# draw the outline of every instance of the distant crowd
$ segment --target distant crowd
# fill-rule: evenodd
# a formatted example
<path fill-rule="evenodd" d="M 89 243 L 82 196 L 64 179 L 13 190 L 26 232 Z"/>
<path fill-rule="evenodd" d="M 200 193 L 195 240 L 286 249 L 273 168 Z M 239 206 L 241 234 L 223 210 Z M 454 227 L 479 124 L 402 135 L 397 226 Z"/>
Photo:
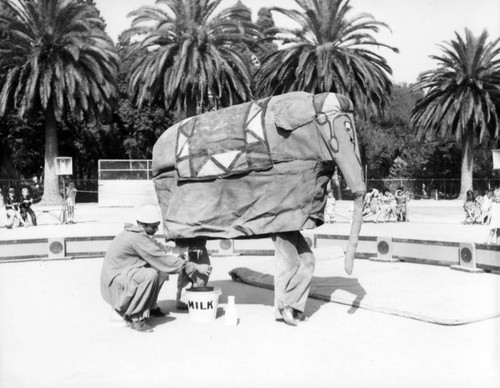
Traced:
<path fill-rule="evenodd" d="M 384 222 L 404 222 L 408 221 L 407 206 L 410 197 L 408 192 L 400 186 L 393 194 L 389 189 L 385 188 L 381 192 L 374 188 L 366 194 L 363 206 L 363 221 Z M 335 208 L 336 202 L 332 190 L 328 190 L 324 218 L 326 223 L 331 223 L 335 222 Z"/>
<path fill-rule="evenodd" d="M 5 198 L 0 187 L 0 227 L 7 227 L 5 228 L 37 226 L 37 217 L 31 206 L 33 203 L 37 202 L 42 198 L 33 198 L 28 187 L 23 187 L 19 196 L 14 188 L 9 188 Z M 74 223 L 74 213 L 75 201 L 77 190 L 73 182 L 70 182 L 66 190 L 61 222 L 66 223 Z"/>
<path fill-rule="evenodd" d="M 467 191 L 464 205 L 465 217 L 464 224 L 490 224 L 497 203 L 500 203 L 500 187 L 494 191 L 492 190 L 487 190 L 482 196 L 477 194 L 471 190 Z"/>
<path fill-rule="evenodd" d="M 482 196 L 477 194 L 471 190 L 467 191 L 464 205 L 465 217 L 464 224 L 474 224 L 489 225 L 490 231 L 487 241 L 488 244 L 495 243 L 500 245 L 500 187 L 493 190 L 487 190 Z"/>
<path fill-rule="evenodd" d="M 374 188 L 368 192 L 365 198 L 363 210 L 363 220 L 368 221 L 370 220 L 376 223 L 381 222 L 408 222 L 407 204 L 409 201 L 409 193 L 399 186 L 393 194 L 390 189 L 385 188 L 380 192 L 379 190 Z"/>

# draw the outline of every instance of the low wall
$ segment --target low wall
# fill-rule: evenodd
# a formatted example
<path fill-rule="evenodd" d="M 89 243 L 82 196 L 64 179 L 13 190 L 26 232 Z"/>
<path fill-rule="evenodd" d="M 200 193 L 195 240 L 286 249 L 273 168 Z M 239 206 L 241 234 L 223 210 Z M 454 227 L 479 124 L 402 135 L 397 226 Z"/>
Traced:
<path fill-rule="evenodd" d="M 153 182 L 152 180 L 100 180 L 98 184 L 98 205 L 102 207 L 135 207 L 147 204 L 153 204 L 158 205 L 158 201 L 156 195 Z"/>
<path fill-rule="evenodd" d="M 418 263 L 448 266 L 456 266 L 460 265 L 460 249 L 464 244 L 469 245 L 472 249 L 473 260 L 477 268 L 487 270 L 492 270 L 496 271 L 500 270 L 500 245 L 493 245 L 470 243 L 449 242 L 439 241 L 410 239 L 386 237 L 380 237 L 360 236 L 356 254 L 357 258 L 377 259 L 380 261 L 398 261 Z M 348 236 L 341 235 L 315 234 L 315 247 L 320 248 L 331 246 L 339 246 L 346 252 L 348 241 Z"/>
<path fill-rule="evenodd" d="M 360 236 L 356 255 L 357 259 L 375 259 L 381 261 L 398 261 L 447 266 L 456 266 L 461 264 L 460 251 L 464 246 L 469 247 L 471 257 L 470 264 L 479 269 L 491 271 L 500 271 L 500 246 L 496 245 L 420 240 L 385 237 Z M 66 237 L 0 241 L 0 263 L 23 261 L 99 257 L 104 256 L 114 236 L 93 236 L 89 237 Z M 211 240 L 207 242 L 207 249 L 211 255 L 274 255 L 274 246 L 270 238 L 235 240 Z M 348 242 L 348 235 L 338 235 L 318 234 L 311 232 L 303 232 L 306 239 L 312 248 L 324 248 L 336 246 L 346 250 Z M 160 242 L 164 239 L 163 235 L 155 236 Z"/>

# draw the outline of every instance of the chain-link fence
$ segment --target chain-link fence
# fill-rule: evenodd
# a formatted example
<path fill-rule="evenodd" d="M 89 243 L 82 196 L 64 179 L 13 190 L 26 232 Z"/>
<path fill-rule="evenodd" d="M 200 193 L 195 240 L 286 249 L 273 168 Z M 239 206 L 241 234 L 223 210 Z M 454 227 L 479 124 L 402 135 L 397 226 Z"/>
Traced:
<path fill-rule="evenodd" d="M 461 183 L 460 179 L 379 179 L 369 179 L 367 182 L 368 188 L 387 188 L 393 192 L 400 187 L 409 192 L 413 199 L 455 199 L 459 196 L 460 192 Z M 500 179 L 494 178 L 490 179 L 475 179 L 473 182 L 473 189 L 477 195 L 484 195 L 487 190 L 494 189 L 500 186 Z"/>
<path fill-rule="evenodd" d="M 456 199 L 460 193 L 460 179 L 368 179 L 368 187 L 382 188 L 386 187 L 393 192 L 399 187 L 403 187 L 404 190 L 409 192 L 414 199 Z M 473 182 L 473 190 L 479 195 L 484 195 L 487 190 L 492 190 L 500 186 L 500 179 L 493 179 L 475 179 Z"/>
<path fill-rule="evenodd" d="M 412 199 L 432 199 L 436 200 L 447 199 L 456 199 L 460 192 L 460 179 L 367 179 L 367 189 L 376 188 L 380 190 L 385 187 L 393 192 L 400 187 L 409 192 Z M 86 202 L 98 202 L 98 179 L 72 180 L 66 179 L 66 188 L 69 181 L 74 182 L 78 192 L 76 200 L 81 203 Z M 30 190 L 32 197 L 36 199 L 41 197 L 43 193 L 43 184 L 33 180 L 0 180 L 0 187 L 5 198 L 9 188 L 13 187 L 19 196 L 22 188 L 26 187 Z M 476 179 L 473 183 L 473 188 L 476 194 L 483 195 L 488 190 L 500 187 L 500 178 L 493 178 L 491 179 Z M 341 192 L 334 188 L 334 193 L 337 199 L 347 200 L 352 199 L 352 195 L 344 180 L 340 180 Z M 151 179 L 149 172 L 132 171 L 128 168 L 118 171 L 100 171 L 104 174 L 113 174 L 113 178 L 117 174 L 147 174 L 147 178 Z M 62 178 L 60 180 L 60 190 L 62 195 L 63 186 Z M 126 178 L 122 175 L 122 179 Z M 126 179 L 130 179 L 128 175 Z"/>
<path fill-rule="evenodd" d="M 152 160 L 114 160 L 102 159 L 98 161 L 98 176 L 99 180 L 148 180 L 153 178 L 152 170 Z"/>
<path fill-rule="evenodd" d="M 400 187 L 409 193 L 412 199 L 432 199 L 436 200 L 449 199 L 455 199 L 459 197 L 461 183 L 460 179 L 412 179 L 401 178 L 397 179 L 370 179 L 366 180 L 368 192 L 373 188 L 380 190 L 387 188 L 393 193 Z M 487 190 L 492 190 L 500 186 L 500 178 L 493 178 L 489 179 L 475 179 L 473 182 L 473 189 L 477 195 L 484 195 Z M 353 197 L 351 192 L 344 179 L 339 179 L 340 189 L 336 187 L 332 179 L 332 186 L 336 198 L 350 201 Z"/>

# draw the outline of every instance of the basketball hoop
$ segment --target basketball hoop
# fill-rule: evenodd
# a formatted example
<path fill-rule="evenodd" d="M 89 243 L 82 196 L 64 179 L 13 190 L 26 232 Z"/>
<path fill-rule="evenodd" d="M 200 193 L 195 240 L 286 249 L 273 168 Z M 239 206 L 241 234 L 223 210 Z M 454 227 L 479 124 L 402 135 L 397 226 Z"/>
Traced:
<path fill-rule="evenodd" d="M 59 175 L 72 175 L 72 157 L 56 157 L 55 160 L 55 164 L 56 174 Z"/>

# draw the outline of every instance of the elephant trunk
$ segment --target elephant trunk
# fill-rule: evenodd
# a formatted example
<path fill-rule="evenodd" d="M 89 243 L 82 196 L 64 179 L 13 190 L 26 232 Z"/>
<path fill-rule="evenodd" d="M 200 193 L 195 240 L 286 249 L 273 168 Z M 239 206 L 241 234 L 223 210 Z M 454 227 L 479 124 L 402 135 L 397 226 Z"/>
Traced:
<path fill-rule="evenodd" d="M 354 258 L 358 242 L 360 231 L 362 224 L 362 214 L 364 197 L 364 193 L 357 193 L 354 202 L 354 206 L 353 215 L 350 234 L 348 244 L 347 251 L 345 257 L 345 270 L 347 274 L 352 274 L 354 262 Z"/>

